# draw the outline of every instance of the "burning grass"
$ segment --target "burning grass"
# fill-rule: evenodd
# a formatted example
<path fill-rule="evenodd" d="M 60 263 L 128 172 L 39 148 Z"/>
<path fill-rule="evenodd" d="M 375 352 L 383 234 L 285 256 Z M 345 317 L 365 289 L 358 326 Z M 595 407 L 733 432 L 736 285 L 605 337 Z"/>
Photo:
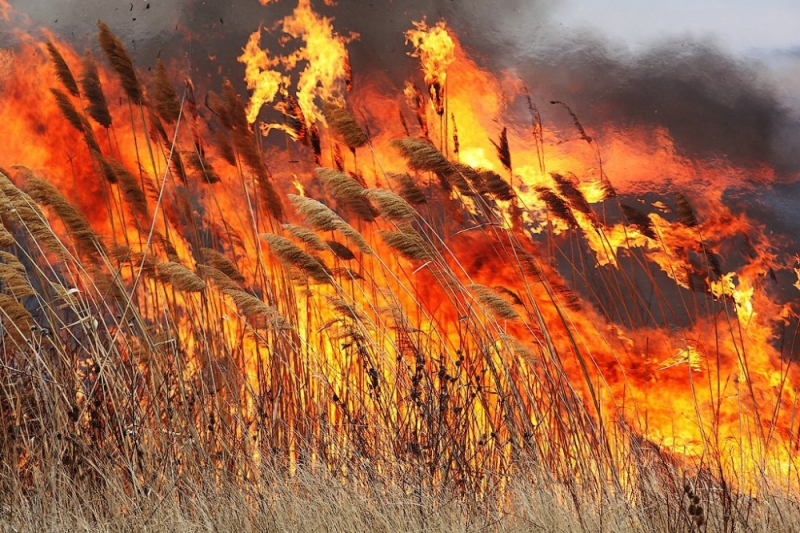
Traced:
<path fill-rule="evenodd" d="M 20 115 L 10 105 L 4 118 L 25 133 L 48 124 L 48 140 L 14 136 L 4 157 L 35 168 L 1 174 L 0 320 L 4 332 L 0 379 L 1 519 L 17 530 L 115 528 L 123 519 L 132 529 L 317 530 L 322 524 L 342 531 L 479 529 L 593 531 L 790 530 L 797 517 L 795 370 L 776 346 L 778 324 L 792 324 L 795 306 L 766 281 L 789 267 L 763 231 L 713 197 L 674 196 L 672 216 L 637 204 L 634 185 L 611 186 L 613 164 L 600 165 L 599 143 L 567 108 L 589 152 L 562 152 L 546 161 L 541 117 L 534 115 L 535 150 L 526 153 L 510 129 L 481 128 L 482 115 L 464 103 L 461 80 L 488 76 L 465 59 L 442 23 L 409 34 L 423 59 L 430 100 L 417 90 L 413 107 L 421 130 L 414 137 L 403 119 L 372 136 L 341 101 L 345 72 L 315 64 L 303 72 L 325 72 L 336 93 L 308 95 L 308 79 L 291 117 L 312 122 L 284 130 L 307 163 L 300 178 L 283 168 L 279 151 L 265 158 L 255 120 L 228 81 L 200 112 L 191 83 L 174 88 L 169 68 L 157 63 L 150 93 L 121 42 L 101 22 L 100 43 L 111 69 L 48 41 L 53 73 L 37 78 L 67 91 L 32 84 L 24 68 L 7 82 L 8 94 L 48 98 L 38 115 Z M 287 25 L 294 37 L 337 39 L 303 1 Z M 71 151 L 68 170 L 55 159 L 53 145 Z M 733 240 L 745 248 L 744 260 L 730 261 Z M 266 66 L 290 65 L 288 57 L 277 62 L 251 51 Z M 443 60 L 429 47 L 439 40 L 447 47 Z M 308 49 L 301 56 L 311 63 L 324 59 Z M 324 156 L 339 167 L 314 169 Z M 448 149 L 458 119 L 458 148 Z M 83 65 L 77 82 L 69 65 Z M 351 149 L 347 161 L 336 141 Z"/>

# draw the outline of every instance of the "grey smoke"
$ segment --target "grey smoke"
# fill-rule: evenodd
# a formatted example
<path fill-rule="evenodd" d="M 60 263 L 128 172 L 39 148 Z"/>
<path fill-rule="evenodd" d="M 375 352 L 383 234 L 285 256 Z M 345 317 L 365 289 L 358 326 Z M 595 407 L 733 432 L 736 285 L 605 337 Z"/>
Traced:
<path fill-rule="evenodd" d="M 362 38 L 349 46 L 355 74 L 382 71 L 396 87 L 418 70 L 415 61 L 406 57 L 403 35 L 412 20 L 444 18 L 485 68 L 514 68 L 532 91 L 546 121 L 568 128 L 569 120 L 561 110 L 547 105 L 550 100 L 566 101 L 590 131 L 605 125 L 624 127 L 639 125 L 665 125 L 679 149 L 691 156 L 727 158 L 741 164 L 765 162 L 790 172 L 797 168 L 794 158 L 800 136 L 795 116 L 761 74 L 757 63 L 732 57 L 708 42 L 686 39 L 664 42 L 634 53 L 598 35 L 561 28 L 554 18 L 557 4 L 549 0 L 508 0 L 489 2 L 482 0 L 341 0 L 335 9 L 313 2 L 320 13 L 335 17 L 335 26 L 341 33 L 358 32 Z M 207 77 L 211 88 L 222 74 L 241 86 L 241 66 L 235 61 L 247 36 L 259 26 L 270 27 L 293 10 L 295 0 L 284 0 L 263 8 L 256 0 L 11 0 L 11 5 L 29 15 L 31 27 L 48 27 L 79 47 L 94 46 L 95 20 L 104 19 L 130 48 L 140 68 L 152 66 L 158 56 L 186 67 L 201 86 Z M 272 51 L 279 48 L 273 37 L 264 35 L 264 42 Z M 197 37 L 190 42 L 186 40 L 185 27 Z"/>

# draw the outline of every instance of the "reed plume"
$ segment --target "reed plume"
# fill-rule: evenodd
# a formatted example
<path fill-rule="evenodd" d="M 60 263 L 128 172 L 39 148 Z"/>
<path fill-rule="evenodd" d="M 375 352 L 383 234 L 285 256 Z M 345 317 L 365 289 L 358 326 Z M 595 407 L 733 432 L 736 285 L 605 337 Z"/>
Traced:
<path fill-rule="evenodd" d="M 368 222 L 372 222 L 380 214 L 364 195 L 364 187 L 357 181 L 351 177 L 343 173 L 336 170 L 325 168 L 317 168 L 316 171 L 321 180 L 337 201 L 355 214 L 360 218 Z"/>
<path fill-rule="evenodd" d="M 453 173 L 453 165 L 431 144 L 427 140 L 411 137 L 405 137 L 407 138 L 394 140 L 390 143 L 400 152 L 403 157 L 407 159 L 409 168 L 418 171 L 428 171 L 443 176 Z"/>
<path fill-rule="evenodd" d="M 678 222 L 688 227 L 696 227 L 698 223 L 694 210 L 690 202 L 683 193 L 675 192 L 675 197 L 677 206 Z"/>
<path fill-rule="evenodd" d="M 262 239 L 267 243 L 273 253 L 285 266 L 297 268 L 307 276 L 319 283 L 325 284 L 330 282 L 330 278 L 327 270 L 323 263 L 317 258 L 305 252 L 286 238 L 275 234 L 266 233 L 261 235 Z"/>
<path fill-rule="evenodd" d="M 304 216 L 307 225 L 316 230 L 321 231 L 337 231 L 349 239 L 362 253 L 371 254 L 372 250 L 362 235 L 329 208 L 320 202 L 306 197 L 291 194 L 287 196 L 294 205 L 298 213 Z"/>
<path fill-rule="evenodd" d="M 162 281 L 169 282 L 175 290 L 182 292 L 198 292 L 203 290 L 207 287 L 205 281 L 190 270 L 176 262 L 169 261 L 156 264 L 156 271 Z"/>
<path fill-rule="evenodd" d="M 99 124 L 105 128 L 110 128 L 112 124 L 112 120 L 102 88 L 98 70 L 94 58 L 88 50 L 82 60 L 82 64 L 81 75 L 79 79 L 80 85 L 84 95 L 88 102 L 87 113 Z"/>
<path fill-rule="evenodd" d="M 510 172 L 512 171 L 511 156 L 508 142 L 507 129 L 508 128 L 504 127 L 497 142 L 491 139 L 490 140 L 496 149 L 499 160 L 505 169 Z"/>
<path fill-rule="evenodd" d="M 84 132 L 82 117 L 77 111 L 72 103 L 67 96 L 67 95 L 58 89 L 52 88 L 50 90 L 56 100 L 56 102 L 62 114 L 73 128 L 82 133 Z"/>
<path fill-rule="evenodd" d="M 401 197 L 407 201 L 410 205 L 415 206 L 423 205 L 427 203 L 427 199 L 423 190 L 419 187 L 416 184 L 412 177 L 404 173 L 389 173 L 387 174 L 390 179 L 398 184 L 398 191 Z"/>
<path fill-rule="evenodd" d="M 351 113 L 346 109 L 333 102 L 326 102 L 324 106 L 324 115 L 328 123 L 332 129 L 343 142 L 352 150 L 363 146 L 368 143 L 368 139 L 353 117 Z"/>
<path fill-rule="evenodd" d="M 55 68 L 57 77 L 64 87 L 71 95 L 75 97 L 79 96 L 78 86 L 70 68 L 57 48 L 49 39 L 45 44 Z"/>
<path fill-rule="evenodd" d="M 355 259 L 355 256 L 351 250 L 342 244 L 336 241 L 324 241 L 327 246 L 339 259 L 349 261 Z"/>
<path fill-rule="evenodd" d="M 310 249 L 316 251 L 324 251 L 328 248 L 323 240 L 313 231 L 302 226 L 291 224 L 285 224 L 281 227 L 294 238 L 304 244 Z"/>
<path fill-rule="evenodd" d="M 197 267 L 198 272 L 201 277 L 205 279 L 211 279 L 221 291 L 225 292 L 233 290 L 236 291 L 242 289 L 241 285 L 223 272 L 209 265 L 200 264 Z"/>
<path fill-rule="evenodd" d="M 628 223 L 639 231 L 643 235 L 651 239 L 655 239 L 657 238 L 652 221 L 646 214 L 636 208 L 624 204 L 620 204 L 620 207 Z"/>
<path fill-rule="evenodd" d="M 228 277 L 233 280 L 240 283 L 245 281 L 245 277 L 238 269 L 228 258 L 216 250 L 209 248 L 201 248 L 200 251 L 204 259 L 208 265 L 220 271 Z"/>
<path fill-rule="evenodd" d="M 129 171 L 122 164 L 111 158 L 108 158 L 107 162 L 117 177 L 121 191 L 131 210 L 137 218 L 140 224 L 146 225 L 150 219 L 147 198 L 146 194 L 141 189 L 139 180 Z"/>
<path fill-rule="evenodd" d="M 118 182 L 117 176 L 111 164 L 98 152 L 92 152 L 93 159 L 97 162 L 101 174 L 106 181 L 111 184 L 114 184 Z"/>
<path fill-rule="evenodd" d="M 539 197 L 547 206 L 549 211 L 557 217 L 562 220 L 571 228 L 577 228 L 579 225 L 569 207 L 563 199 L 557 195 L 551 190 L 545 187 L 537 187 L 536 191 Z"/>
<path fill-rule="evenodd" d="M 424 262 L 432 259 L 433 255 L 429 244 L 419 233 L 410 226 L 405 225 L 398 232 L 379 230 L 379 235 L 388 246 L 398 252 L 403 256 L 410 260 Z"/>
<path fill-rule="evenodd" d="M 162 119 L 166 122 L 172 124 L 176 123 L 181 113 L 181 104 L 177 94 L 169 79 L 166 69 L 162 60 L 159 57 L 156 62 L 156 69 L 153 84 L 153 99 L 155 110 Z"/>
<path fill-rule="evenodd" d="M 103 51 L 112 67 L 116 72 L 120 80 L 123 89 L 134 104 L 142 104 L 142 92 L 133 63 L 126 49 L 120 40 L 103 21 L 98 21 L 98 30 L 99 28 L 98 40 L 100 47 Z"/>
<path fill-rule="evenodd" d="M 33 239 L 34 243 L 40 244 L 46 249 L 62 258 L 67 255 L 63 245 L 53 231 L 44 215 L 32 198 L 16 187 L 6 175 L 0 172 L 0 190 L 5 196 L 11 207 L 16 219 Z"/>
<path fill-rule="evenodd" d="M 32 317 L 25 307 L 9 295 L 0 293 L 0 313 L 2 313 L 2 320 L 3 328 L 18 348 L 23 349 L 30 335 L 31 329 L 34 323 Z"/>
<path fill-rule="evenodd" d="M 570 179 L 556 172 L 551 172 L 551 176 L 556 183 L 559 194 L 570 204 L 571 208 L 590 217 L 594 217 L 594 213 L 590 205 L 583 194 Z"/>
<path fill-rule="evenodd" d="M 374 202 L 383 216 L 391 220 L 409 220 L 414 218 L 417 214 L 416 210 L 405 200 L 400 196 L 390 191 L 383 189 L 370 189 L 365 191 L 366 196 Z"/>
<path fill-rule="evenodd" d="M 231 144 L 224 131 L 217 129 L 213 135 L 213 143 L 217 150 L 220 157 L 221 157 L 230 165 L 236 167 L 236 160 L 235 153 Z"/>
<path fill-rule="evenodd" d="M 17 299 L 36 294 L 36 292 L 31 285 L 25 267 L 20 261 L 18 257 L 11 253 L 0 250 L 0 278 L 6 290 L 10 291 Z"/>
<path fill-rule="evenodd" d="M 24 187 L 28 194 L 39 203 L 51 207 L 67 229 L 80 254 L 98 260 L 98 253 L 105 253 L 104 247 L 99 237 L 81 211 L 74 206 L 50 183 L 29 173 L 24 183 Z"/>
<path fill-rule="evenodd" d="M 183 153 L 189 166 L 189 167 L 199 173 L 205 183 L 212 184 L 220 182 L 221 180 L 220 176 L 216 173 L 211 165 L 201 154 L 196 151 L 189 151 Z"/>
<path fill-rule="evenodd" d="M 506 320 L 516 320 L 520 318 L 517 312 L 507 300 L 500 296 L 492 289 L 483 285 L 477 284 L 471 284 L 466 287 L 476 298 L 479 302 L 487 308 L 498 318 Z"/>
<path fill-rule="evenodd" d="M 482 170 L 480 173 L 483 183 L 483 187 L 487 193 L 492 194 L 497 200 L 508 201 L 515 199 L 516 195 L 513 189 L 500 175 L 493 171 L 489 170 Z"/>
<path fill-rule="evenodd" d="M 266 304 L 258 298 L 242 290 L 225 290 L 224 293 L 231 297 L 243 316 L 254 321 L 257 327 L 263 327 L 275 331 L 293 330 L 293 328 L 289 320 L 284 317 L 273 307 Z"/>

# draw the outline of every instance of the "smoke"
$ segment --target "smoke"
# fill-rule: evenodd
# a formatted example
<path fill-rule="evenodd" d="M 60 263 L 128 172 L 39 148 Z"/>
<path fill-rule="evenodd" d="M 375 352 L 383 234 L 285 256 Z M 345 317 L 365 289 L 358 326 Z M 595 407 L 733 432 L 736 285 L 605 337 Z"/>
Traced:
<path fill-rule="evenodd" d="M 510 0 L 487 2 L 480 0 L 373 0 L 340 0 L 335 8 L 314 2 L 319 12 L 335 18 L 334 26 L 342 33 L 357 32 L 362 37 L 349 46 L 355 74 L 379 72 L 398 87 L 418 70 L 416 62 L 408 57 L 403 35 L 412 20 L 444 18 L 479 63 L 492 70 L 511 69 L 530 87 L 546 121 L 569 127 L 563 111 L 545 104 L 552 99 L 567 102 L 588 129 L 664 126 L 680 151 L 690 156 L 726 158 L 740 164 L 766 163 L 786 172 L 798 170 L 793 157 L 800 145 L 796 115 L 777 95 L 757 63 L 733 57 L 709 42 L 687 39 L 661 43 L 636 54 L 598 35 L 563 30 L 555 19 L 557 3 L 550 0 Z M 152 66 L 158 56 L 191 73 L 201 85 L 204 78 L 230 77 L 243 93 L 241 66 L 235 61 L 249 34 L 261 25 L 269 29 L 294 9 L 295 0 L 284 0 L 265 7 L 255 0 L 234 3 L 210 0 L 133 0 L 127 3 L 98 0 L 11 0 L 11 6 L 28 15 L 30 27 L 47 27 L 79 46 L 92 46 L 96 20 L 105 20 L 130 48 L 139 67 Z M 281 48 L 275 37 L 264 34 L 264 44 L 275 52 Z"/>

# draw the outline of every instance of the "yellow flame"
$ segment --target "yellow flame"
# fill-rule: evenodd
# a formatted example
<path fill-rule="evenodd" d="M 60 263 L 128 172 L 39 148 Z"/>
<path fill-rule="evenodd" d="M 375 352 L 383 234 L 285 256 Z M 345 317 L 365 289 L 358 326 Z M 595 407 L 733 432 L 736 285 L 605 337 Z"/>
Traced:
<path fill-rule="evenodd" d="M 345 45 L 360 36 L 354 32 L 347 37 L 336 34 L 329 18 L 319 15 L 312 10 L 309 0 L 299 0 L 298 5 L 293 14 L 283 20 L 283 31 L 289 36 L 303 40 L 306 45 L 282 59 L 285 67 L 290 70 L 295 68 L 299 62 L 305 61 L 306 65 L 297 82 L 297 100 L 309 124 L 319 121 L 326 124 L 323 114 L 317 103 L 318 99 L 322 101 L 332 101 L 343 106 L 349 78 L 349 56 Z"/>
<path fill-rule="evenodd" d="M 286 80 L 282 74 L 271 69 L 280 63 L 279 58 L 270 58 L 266 49 L 260 47 L 261 29 L 251 34 L 241 56 L 236 59 L 245 65 L 245 79 L 248 89 L 253 91 L 247 110 L 247 120 L 251 125 L 255 122 L 260 111 L 263 106 L 273 101 L 281 86 Z"/>
<path fill-rule="evenodd" d="M 448 32 L 444 21 L 440 21 L 432 27 L 428 27 L 426 20 L 412 23 L 416 28 L 405 32 L 406 42 L 412 44 L 415 49 L 409 55 L 420 59 L 425 81 L 431 96 L 431 101 L 437 112 L 442 115 L 444 108 L 444 96 L 446 84 L 447 69 L 455 59 L 455 44 Z"/>

